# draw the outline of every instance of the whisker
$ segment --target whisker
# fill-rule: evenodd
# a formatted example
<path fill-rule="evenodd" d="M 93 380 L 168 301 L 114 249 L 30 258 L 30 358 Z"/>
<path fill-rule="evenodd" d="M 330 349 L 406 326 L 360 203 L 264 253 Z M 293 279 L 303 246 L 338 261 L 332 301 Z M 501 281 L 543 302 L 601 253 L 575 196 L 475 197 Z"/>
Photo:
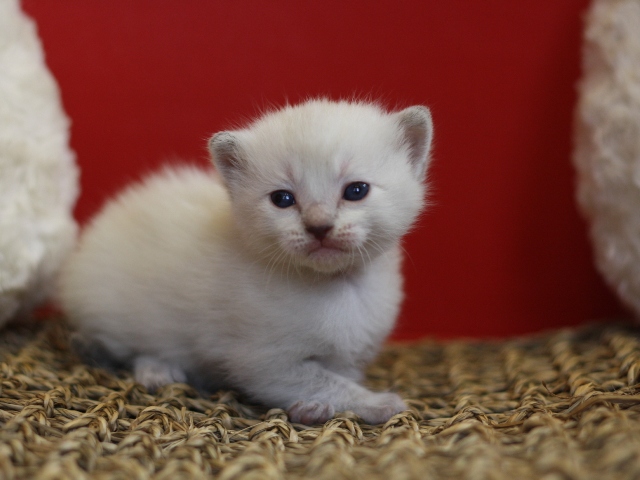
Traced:
<path fill-rule="evenodd" d="M 268 270 L 267 285 L 268 285 L 277 267 L 281 260 L 286 254 L 286 252 L 280 250 L 275 252 L 271 255 L 268 263 L 264 270 Z"/>

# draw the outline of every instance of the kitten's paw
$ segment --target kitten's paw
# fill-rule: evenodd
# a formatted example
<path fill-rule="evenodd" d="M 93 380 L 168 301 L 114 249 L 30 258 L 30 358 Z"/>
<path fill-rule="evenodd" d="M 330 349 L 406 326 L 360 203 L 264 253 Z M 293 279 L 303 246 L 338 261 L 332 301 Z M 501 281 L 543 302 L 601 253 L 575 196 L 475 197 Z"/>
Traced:
<path fill-rule="evenodd" d="M 307 425 L 321 424 L 324 423 L 333 417 L 335 413 L 334 407 L 330 404 L 313 401 L 306 402 L 304 401 L 298 401 L 288 408 L 288 415 L 291 422 L 300 423 Z"/>
<path fill-rule="evenodd" d="M 167 384 L 179 382 L 184 383 L 187 379 L 186 375 L 183 370 L 178 367 L 168 364 L 152 357 L 144 356 L 139 356 L 134 361 L 134 376 L 137 382 L 145 386 L 151 392 L 155 392 L 158 388 Z"/>
<path fill-rule="evenodd" d="M 353 411 L 367 423 L 372 425 L 384 423 L 396 414 L 408 409 L 405 403 L 396 393 L 372 393 L 371 396 L 364 402 L 352 408 Z"/>

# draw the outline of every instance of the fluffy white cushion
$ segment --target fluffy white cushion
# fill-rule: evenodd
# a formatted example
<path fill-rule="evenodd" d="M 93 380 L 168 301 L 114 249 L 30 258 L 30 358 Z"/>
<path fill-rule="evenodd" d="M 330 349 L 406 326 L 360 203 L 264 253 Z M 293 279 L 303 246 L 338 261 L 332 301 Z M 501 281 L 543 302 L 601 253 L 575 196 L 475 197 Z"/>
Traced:
<path fill-rule="evenodd" d="M 640 2 L 636 0 L 595 0 L 587 18 L 584 53 L 584 74 L 580 86 L 580 97 L 577 118 L 577 133 L 575 159 L 578 175 L 578 201 L 589 221 L 598 267 L 610 285 L 614 287 L 620 298 L 640 316 Z"/>
<path fill-rule="evenodd" d="M 69 147 L 69 123 L 63 111 L 56 83 L 45 65 L 42 50 L 34 24 L 21 10 L 17 0 L 1 0 L 0 5 L 0 326 L 44 299 L 51 291 L 53 280 L 62 260 L 73 244 L 77 228 L 71 214 L 78 190 L 78 176 L 73 153 Z"/>

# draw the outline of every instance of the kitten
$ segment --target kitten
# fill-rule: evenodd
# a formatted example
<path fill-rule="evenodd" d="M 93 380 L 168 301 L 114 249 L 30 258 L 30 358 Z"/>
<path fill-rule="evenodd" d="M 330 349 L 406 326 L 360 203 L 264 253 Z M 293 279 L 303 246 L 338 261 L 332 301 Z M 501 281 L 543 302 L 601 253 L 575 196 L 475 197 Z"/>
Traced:
<path fill-rule="evenodd" d="M 400 239 L 410 228 L 423 208 L 432 126 L 429 110 L 419 105 L 391 114 L 372 104 L 313 100 L 268 113 L 244 129 L 217 133 L 208 144 L 217 173 L 190 167 L 169 168 L 125 190 L 91 222 L 61 275 L 61 301 L 88 354 L 105 355 L 133 368 L 136 380 L 151 389 L 173 382 L 191 381 L 212 388 L 234 388 L 264 405 L 288 409 L 290 421 L 312 424 L 329 420 L 335 412 L 351 410 L 368 423 L 380 424 L 407 407 L 396 393 L 375 393 L 360 385 L 364 367 L 372 360 L 393 327 L 402 297 Z"/>

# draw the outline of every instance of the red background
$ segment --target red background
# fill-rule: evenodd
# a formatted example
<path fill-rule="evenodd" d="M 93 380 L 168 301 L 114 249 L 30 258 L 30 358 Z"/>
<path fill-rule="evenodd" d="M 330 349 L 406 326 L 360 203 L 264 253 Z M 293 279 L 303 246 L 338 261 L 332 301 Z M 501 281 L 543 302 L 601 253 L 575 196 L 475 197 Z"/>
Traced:
<path fill-rule="evenodd" d="M 254 115 L 262 106 L 319 95 L 335 98 L 368 95 L 392 106 L 430 105 L 435 121 L 432 207 L 407 240 L 407 299 L 396 338 L 511 335 L 620 315 L 623 311 L 594 270 L 585 225 L 575 209 L 571 152 L 572 120 L 579 74 L 582 20 L 587 0 L 387 1 L 233 1 L 123 0 L 68 2 L 24 1 L 24 9 L 37 20 L 50 68 L 59 81 L 66 110 L 73 121 L 72 140 L 82 171 L 82 194 L 75 213 L 84 222 L 117 188 L 168 159 L 183 158 L 206 162 L 205 139 L 214 132 Z"/>

